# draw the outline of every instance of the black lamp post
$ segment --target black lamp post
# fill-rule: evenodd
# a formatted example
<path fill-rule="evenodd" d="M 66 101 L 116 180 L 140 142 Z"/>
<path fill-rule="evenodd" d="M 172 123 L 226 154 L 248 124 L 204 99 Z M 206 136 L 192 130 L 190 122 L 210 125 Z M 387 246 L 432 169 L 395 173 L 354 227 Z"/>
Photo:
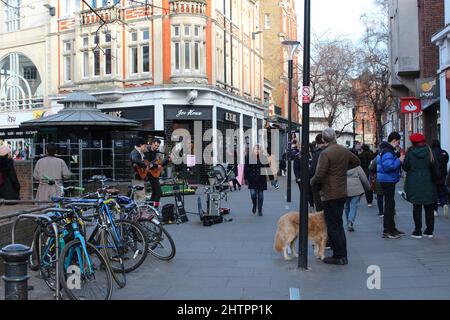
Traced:
<path fill-rule="evenodd" d="M 365 116 L 366 112 L 360 112 L 362 121 L 362 142 L 364 146 L 365 143 Z"/>
<path fill-rule="evenodd" d="M 301 212 L 299 229 L 300 233 L 299 238 L 299 254 L 298 267 L 307 270 L 308 242 L 308 201 L 310 184 L 309 179 L 309 166 L 308 162 L 309 146 L 309 99 L 303 101 L 302 110 L 302 145 L 301 168 L 301 189 L 300 208 L 299 212 Z M 303 78 L 303 87 L 309 87 L 310 83 L 310 11 L 311 5 L 310 0 L 305 0 L 304 5 L 304 27 Z"/>
<path fill-rule="evenodd" d="M 286 46 L 289 52 L 288 67 L 289 90 L 288 101 L 288 140 L 291 136 L 292 126 L 292 90 L 293 68 L 293 56 L 296 50 L 300 43 L 299 41 L 286 40 L 281 43 Z M 291 153 L 291 145 L 292 144 L 288 143 L 288 149 L 286 153 L 287 169 L 287 194 L 286 198 L 287 202 L 291 202 L 291 183 L 292 169 L 292 165 L 290 157 Z"/>

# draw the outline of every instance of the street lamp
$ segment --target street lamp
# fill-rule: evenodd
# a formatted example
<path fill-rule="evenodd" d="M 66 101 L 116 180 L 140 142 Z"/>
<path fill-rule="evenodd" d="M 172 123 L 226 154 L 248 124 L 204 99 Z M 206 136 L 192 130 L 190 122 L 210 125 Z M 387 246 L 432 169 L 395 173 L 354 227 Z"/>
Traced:
<path fill-rule="evenodd" d="M 309 107 L 310 101 L 307 99 L 303 101 L 302 110 L 302 145 L 301 168 L 301 184 L 300 211 L 299 209 L 300 214 L 299 235 L 299 252 L 298 267 L 307 271 L 308 244 L 308 201 L 310 184 L 308 156 L 309 152 Z M 303 87 L 310 87 L 310 46 L 311 4 L 310 0 L 304 0 L 304 19 L 303 70 Z"/>
<path fill-rule="evenodd" d="M 365 118 L 366 112 L 360 112 L 360 113 L 362 120 L 362 132 L 363 130 L 362 138 L 363 146 L 365 143 Z"/>
<path fill-rule="evenodd" d="M 293 56 L 296 50 L 300 43 L 299 41 L 287 40 L 282 42 L 283 45 L 286 46 L 289 53 L 288 64 L 289 93 L 288 98 L 288 137 L 290 137 L 292 129 L 292 90 L 293 68 Z M 287 166 L 287 197 L 286 195 L 287 202 L 291 202 L 291 177 L 292 165 L 290 157 L 291 153 L 291 146 L 292 145 L 288 144 L 288 149 L 286 154 Z"/>

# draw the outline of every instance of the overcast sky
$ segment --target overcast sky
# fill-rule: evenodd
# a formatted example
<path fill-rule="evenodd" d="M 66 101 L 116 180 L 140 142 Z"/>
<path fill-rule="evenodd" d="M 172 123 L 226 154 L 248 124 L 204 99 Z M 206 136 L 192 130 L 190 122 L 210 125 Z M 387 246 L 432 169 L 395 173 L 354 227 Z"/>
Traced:
<path fill-rule="evenodd" d="M 373 0 L 311 0 L 311 31 L 318 35 L 325 34 L 329 37 L 336 35 L 343 35 L 355 41 L 362 35 L 364 29 L 360 20 L 361 14 L 375 12 L 376 8 L 373 4 Z M 303 18 L 304 0 L 296 0 L 299 27 L 300 31 L 298 35 L 300 39 L 297 40 L 303 41 Z"/>

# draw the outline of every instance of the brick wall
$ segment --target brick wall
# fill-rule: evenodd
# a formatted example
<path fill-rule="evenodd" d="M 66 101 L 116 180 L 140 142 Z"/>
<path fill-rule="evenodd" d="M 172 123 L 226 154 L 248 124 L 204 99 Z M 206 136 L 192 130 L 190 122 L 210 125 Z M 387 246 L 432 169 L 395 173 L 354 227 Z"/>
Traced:
<path fill-rule="evenodd" d="M 33 196 L 32 191 L 32 160 L 25 160 L 23 161 L 15 161 L 14 164 L 20 185 L 20 200 L 32 200 Z"/>
<path fill-rule="evenodd" d="M 420 78 L 433 77 L 437 77 L 436 73 L 439 67 L 439 50 L 437 46 L 431 43 L 431 36 L 444 27 L 444 0 L 418 0 L 419 14 L 420 59 Z"/>

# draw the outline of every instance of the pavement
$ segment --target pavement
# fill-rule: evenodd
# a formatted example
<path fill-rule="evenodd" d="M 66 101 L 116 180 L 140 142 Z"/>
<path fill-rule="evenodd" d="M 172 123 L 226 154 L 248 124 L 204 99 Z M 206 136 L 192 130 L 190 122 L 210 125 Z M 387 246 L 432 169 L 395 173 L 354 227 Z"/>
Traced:
<path fill-rule="evenodd" d="M 435 238 L 415 239 L 409 236 L 413 230 L 412 205 L 396 196 L 397 209 L 396 220 L 397 228 L 407 234 L 400 239 L 382 239 L 382 220 L 377 215 L 376 200 L 372 208 L 368 208 L 365 199 L 361 200 L 355 225 L 355 232 L 347 234 L 348 258 L 350 264 L 343 266 L 327 265 L 314 258 L 311 243 L 308 250 L 309 271 L 297 268 L 298 260 L 284 261 L 281 254 L 273 251 L 273 241 L 278 219 L 285 212 L 299 209 L 299 193 L 296 183 L 292 185 L 292 203 L 286 203 L 286 178 L 280 177 L 280 189 L 276 190 L 269 185 L 269 189 L 266 193 L 262 218 L 252 214 L 250 196 L 246 186 L 240 191 L 229 193 L 228 202 L 222 205 L 230 208 L 233 221 L 205 227 L 200 223 L 199 216 L 188 214 L 189 221 L 183 224 L 165 225 L 176 244 L 176 256 L 169 262 L 157 260 L 150 255 L 141 267 L 127 275 L 127 286 L 122 289 L 115 288 L 112 299 L 214 300 L 290 300 L 290 288 L 298 291 L 300 300 L 352 299 L 357 300 L 428 299 L 433 300 L 450 299 L 450 220 L 443 217 L 441 211 L 435 222 Z M 37 273 L 31 272 L 32 277 L 29 282 L 35 288 L 29 292 L 29 299 L 52 299 L 52 293 L 47 289 Z M 204 202 L 203 188 L 199 188 L 196 196 L 185 196 L 187 211 L 197 212 L 197 197 L 201 196 Z M 374 269 L 380 272 L 380 289 L 368 289 L 368 283 L 375 283 L 370 280 Z M 163 203 L 173 202 L 173 198 L 164 198 Z M 0 297 L 3 297 L 3 284 L 0 288 Z"/>

